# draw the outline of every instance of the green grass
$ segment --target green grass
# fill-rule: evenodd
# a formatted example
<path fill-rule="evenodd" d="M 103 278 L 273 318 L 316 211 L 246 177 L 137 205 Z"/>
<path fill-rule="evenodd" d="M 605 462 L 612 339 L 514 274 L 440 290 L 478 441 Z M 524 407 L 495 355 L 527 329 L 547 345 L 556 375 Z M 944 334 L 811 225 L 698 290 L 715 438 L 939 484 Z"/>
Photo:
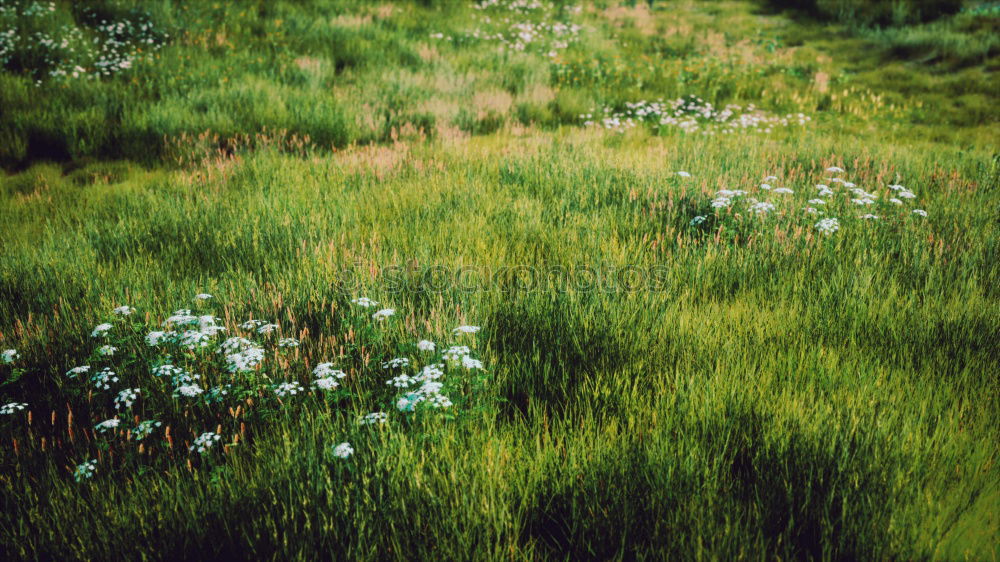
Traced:
<path fill-rule="evenodd" d="M 399 2 L 389 12 L 361 2 L 190 5 L 188 10 L 165 1 L 148 10 L 171 36 L 153 60 L 99 81 L 35 80 L 11 68 L 0 74 L 0 127 L 9 173 L 0 180 L 0 347 L 21 356 L 1 369 L 0 403 L 25 402 L 27 409 L 0 417 L 0 553 L 4 558 L 687 559 L 997 559 L 1000 541 L 998 452 L 1000 308 L 999 161 L 996 154 L 996 51 L 971 47 L 994 16 L 965 13 L 924 26 L 867 32 L 771 13 L 749 2 L 684 2 L 620 9 L 608 1 L 567 16 L 588 30 L 555 58 L 536 52 L 502 54 L 483 42 L 428 38 L 475 28 L 477 13 L 461 2 Z M 248 317 L 274 321 L 300 348 L 269 352 L 265 369 L 227 375 L 216 353 L 173 357 L 200 366 L 206 385 L 232 381 L 234 393 L 219 405 L 173 399 L 148 368 L 164 358 L 140 339 L 182 306 L 217 315 L 234 336 Z M 580 114 L 602 107 L 691 94 L 722 105 L 754 103 L 772 114 L 805 112 L 810 123 L 763 133 L 700 135 L 642 125 L 621 133 L 581 125 Z M 470 344 L 487 369 L 482 382 L 469 371 L 448 371 L 452 409 L 401 414 L 379 363 L 407 353 L 423 339 Z M 98 434 L 93 425 L 114 415 L 111 397 L 63 374 L 79 364 L 108 365 L 145 392 L 133 414 L 169 425 L 140 444 L 131 434 Z M 835 164 L 858 186 L 878 193 L 877 221 L 863 220 L 842 187 L 823 209 L 841 220 L 840 231 L 825 237 L 801 208 Z M 312 366 L 330 360 L 349 374 L 337 392 L 275 400 L 271 385 L 284 380 L 310 383 Z M 916 43 L 933 25 L 954 30 L 954 57 L 920 57 L 888 45 Z M 719 189 L 744 189 L 778 207 L 765 217 L 709 205 Z M 95 356 L 94 326 L 109 320 L 121 352 L 110 359 Z M 372 297 L 397 314 L 379 323 L 349 300 Z M 204 456 L 187 450 L 194 437 L 218 427 L 223 440 Z M 918 195 L 898 208 L 888 203 L 891 183 L 902 183 Z M 771 173 L 797 193 L 773 196 L 756 188 Z M 358 427 L 357 417 L 381 409 L 391 420 L 383 427 Z M 98 460 L 95 477 L 76 483 L 72 471 L 87 458 Z M 331 457 L 331 447 L 347 440 L 356 450 L 347 460 Z M 483 326 L 474 337 L 450 334 L 462 323 Z M 126 303 L 139 311 L 115 320 L 110 310 Z M 216 295 L 209 303 L 191 304 L 200 291 Z"/>

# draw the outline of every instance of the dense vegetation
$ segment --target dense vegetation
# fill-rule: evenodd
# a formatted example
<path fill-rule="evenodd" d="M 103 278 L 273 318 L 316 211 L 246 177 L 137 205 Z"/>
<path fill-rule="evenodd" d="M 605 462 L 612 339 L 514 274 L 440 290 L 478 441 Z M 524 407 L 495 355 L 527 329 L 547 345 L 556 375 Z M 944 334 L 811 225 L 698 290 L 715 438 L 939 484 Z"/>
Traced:
<path fill-rule="evenodd" d="M 997 72 L 1000 11 L 994 4 L 934 2 L 823 2 L 805 10 L 768 2 L 365 2 L 0 2 L 0 335 L 0 555 L 4 558 L 323 558 L 992 559 L 998 555 L 1000 367 L 1000 171 Z"/>

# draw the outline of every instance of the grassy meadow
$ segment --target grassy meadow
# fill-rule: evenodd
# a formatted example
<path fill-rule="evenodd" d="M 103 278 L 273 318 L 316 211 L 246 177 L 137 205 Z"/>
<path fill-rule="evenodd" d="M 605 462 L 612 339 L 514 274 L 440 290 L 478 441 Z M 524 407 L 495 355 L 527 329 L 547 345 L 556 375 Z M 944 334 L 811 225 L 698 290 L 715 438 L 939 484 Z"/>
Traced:
<path fill-rule="evenodd" d="M 0 0 L 0 559 L 311 559 L 997 560 L 1000 556 L 1000 58 L 1000 4 L 990 2 L 817 0 L 813 2 L 485 0 L 154 2 Z"/>

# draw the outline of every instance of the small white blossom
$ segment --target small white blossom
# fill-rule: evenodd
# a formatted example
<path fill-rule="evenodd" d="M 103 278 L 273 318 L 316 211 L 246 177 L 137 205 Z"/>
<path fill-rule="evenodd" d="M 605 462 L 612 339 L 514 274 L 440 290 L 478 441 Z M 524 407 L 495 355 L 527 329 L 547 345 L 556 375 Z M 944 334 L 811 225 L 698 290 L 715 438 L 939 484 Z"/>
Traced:
<path fill-rule="evenodd" d="M 193 444 L 189 448 L 190 451 L 195 451 L 203 453 L 209 450 L 217 442 L 221 439 L 221 436 L 213 432 L 205 432 L 195 439 Z"/>
<path fill-rule="evenodd" d="M 482 329 L 478 326 L 463 325 L 454 329 L 453 333 L 459 334 L 472 333 L 476 333 Z"/>
<path fill-rule="evenodd" d="M 109 368 L 105 367 L 99 372 L 95 374 L 91 377 L 91 381 L 98 390 L 106 390 L 110 389 L 110 385 L 119 381 L 119 378 L 116 373 Z"/>
<path fill-rule="evenodd" d="M 182 385 L 177 387 L 174 392 L 174 397 L 181 396 L 192 398 L 196 397 L 205 391 L 197 384 L 191 383 L 193 384 Z"/>
<path fill-rule="evenodd" d="M 313 383 L 314 388 L 327 391 L 336 389 L 340 385 L 336 378 L 332 376 L 315 379 Z"/>
<path fill-rule="evenodd" d="M 91 337 L 102 337 L 106 336 L 108 331 L 110 331 L 113 327 L 113 325 L 109 323 L 103 323 L 96 326 L 92 332 Z"/>
<path fill-rule="evenodd" d="M 27 403 L 12 402 L 4 405 L 0 407 L 0 415 L 9 415 L 15 413 L 15 412 L 24 410 L 28 405 Z"/>
<path fill-rule="evenodd" d="M 383 369 L 401 368 L 409 366 L 409 358 L 395 358 L 381 364 Z"/>
<path fill-rule="evenodd" d="M 292 338 L 283 338 L 278 341 L 278 346 L 284 348 L 291 348 L 298 347 L 300 343 L 298 339 Z"/>
<path fill-rule="evenodd" d="M 372 315 L 372 318 L 378 320 L 382 320 L 391 316 L 395 315 L 395 309 L 390 308 L 386 308 L 378 311 Z"/>
<path fill-rule="evenodd" d="M 879 219 L 879 216 L 874 214 L 866 214 L 861 217 L 862 218 L 867 220 L 878 219 Z"/>
<path fill-rule="evenodd" d="M 426 365 L 417 375 L 413 377 L 416 381 L 424 382 L 438 379 L 444 375 L 443 364 L 432 364 L 430 365 Z"/>
<path fill-rule="evenodd" d="M 99 423 L 95 425 L 95 429 L 102 433 L 106 433 L 115 430 L 121 424 L 121 420 L 117 418 L 112 418 Z"/>
<path fill-rule="evenodd" d="M 681 177 L 687 178 L 691 177 L 691 174 L 685 171 L 680 171 L 676 172 L 676 174 Z"/>
<path fill-rule="evenodd" d="M 130 408 L 132 405 L 138 398 L 141 391 L 139 388 L 131 388 L 120 391 L 114 400 L 115 409 L 117 410 Z"/>
<path fill-rule="evenodd" d="M 159 345 L 163 340 L 168 338 L 168 333 L 163 331 L 151 331 L 145 338 L 147 345 L 154 347 Z"/>
<path fill-rule="evenodd" d="M 154 420 L 146 420 L 139 423 L 137 427 L 132 430 L 132 432 L 137 440 L 141 440 L 150 435 L 158 427 L 162 426 L 162 422 Z"/>
<path fill-rule="evenodd" d="M 397 388 L 406 388 L 415 382 L 414 379 L 407 375 L 403 374 L 395 377 L 387 381 L 386 380 L 386 384 Z"/>
<path fill-rule="evenodd" d="M 352 300 L 353 303 L 359 306 L 366 308 L 377 306 L 379 303 L 366 297 L 360 297 Z"/>
<path fill-rule="evenodd" d="M 812 205 L 825 205 L 825 201 L 821 199 L 811 199 L 807 202 Z"/>
<path fill-rule="evenodd" d="M 347 442 L 343 442 L 333 447 L 333 455 L 337 457 L 342 459 L 346 459 L 351 456 L 354 452 L 353 447 Z"/>
<path fill-rule="evenodd" d="M 902 191 L 898 193 L 898 197 L 906 199 L 912 199 L 916 197 L 916 196 L 913 192 L 909 191 Z"/>
<path fill-rule="evenodd" d="M 928 216 L 928 214 L 925 210 L 921 209 L 915 209 L 911 212 L 919 216 L 926 217 Z"/>
<path fill-rule="evenodd" d="M 785 194 L 792 194 L 795 192 L 791 189 L 786 187 L 779 187 L 772 190 L 772 193 Z"/>
<path fill-rule="evenodd" d="M 342 371 L 334 368 L 333 363 L 319 363 L 313 370 L 313 375 L 318 378 L 324 378 L 332 376 L 343 379 L 348 375 Z"/>
<path fill-rule="evenodd" d="M 135 311 L 135 309 L 127 305 L 123 305 L 113 309 L 113 313 L 120 316 L 127 316 L 133 314 Z"/>
<path fill-rule="evenodd" d="M 87 460 L 77 466 L 74 472 L 74 480 L 77 482 L 92 478 L 96 472 L 97 463 L 96 460 Z"/>
<path fill-rule="evenodd" d="M 196 295 L 195 295 L 194 299 L 197 300 L 203 300 L 201 301 L 208 300 L 214 298 L 213 295 L 205 293 L 200 293 Z"/>
<path fill-rule="evenodd" d="M 900 199 L 896 198 L 890 198 L 888 201 L 893 204 L 896 205 L 902 205 L 903 203 Z"/>
<path fill-rule="evenodd" d="M 825 172 L 834 173 L 841 173 L 845 171 L 844 169 L 836 166 L 831 166 L 833 167 L 828 167 Z"/>
<path fill-rule="evenodd" d="M 483 366 L 480 360 L 474 359 L 468 356 L 462 357 L 462 366 L 467 369 L 482 369 Z"/>
<path fill-rule="evenodd" d="M 433 341 L 426 340 L 422 340 L 417 343 L 417 348 L 421 351 L 426 351 L 430 352 L 434 351 L 436 347 Z"/>
<path fill-rule="evenodd" d="M 273 390 L 276 395 L 280 398 L 295 395 L 304 390 L 301 384 L 297 382 L 285 382 L 275 386 Z"/>
<path fill-rule="evenodd" d="M 471 353 L 469 346 L 451 346 L 445 351 L 443 356 L 446 361 L 461 361 L 461 359 Z"/>
<path fill-rule="evenodd" d="M 84 365 L 82 366 L 78 366 L 73 368 L 66 372 L 66 376 L 70 378 L 74 378 L 78 375 L 85 374 L 90 370 L 90 365 Z"/>
<path fill-rule="evenodd" d="M 383 412 L 373 412 L 366 415 L 358 421 L 358 425 L 368 425 L 383 424 L 387 422 L 388 418 L 387 414 Z"/>
<path fill-rule="evenodd" d="M 264 324 L 257 328 L 257 333 L 262 334 L 268 334 L 276 330 L 279 326 L 277 324 L 269 323 L 268 324 Z"/>
<path fill-rule="evenodd" d="M 829 235 L 835 232 L 840 228 L 839 221 L 835 218 L 825 218 L 817 222 L 815 226 L 820 232 L 824 234 Z"/>
<path fill-rule="evenodd" d="M 10 364 L 14 362 L 19 356 L 18 352 L 14 349 L 5 349 L 0 355 L 0 362 L 6 364 Z"/>
<path fill-rule="evenodd" d="M 697 226 L 704 222 L 705 221 L 707 217 L 705 216 L 696 216 L 689 222 L 690 226 Z"/>

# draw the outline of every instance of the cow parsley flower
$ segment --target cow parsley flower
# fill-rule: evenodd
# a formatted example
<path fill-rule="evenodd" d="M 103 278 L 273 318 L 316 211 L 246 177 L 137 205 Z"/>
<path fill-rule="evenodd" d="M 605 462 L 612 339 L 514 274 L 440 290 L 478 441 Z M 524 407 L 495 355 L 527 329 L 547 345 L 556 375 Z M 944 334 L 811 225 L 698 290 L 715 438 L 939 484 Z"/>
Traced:
<path fill-rule="evenodd" d="M 845 170 L 842 168 L 835 166 L 831 166 L 833 167 L 829 167 L 824 171 L 831 173 L 843 173 Z"/>
<path fill-rule="evenodd" d="M 412 412 L 415 410 L 416 404 L 425 399 L 425 396 L 417 392 L 411 392 L 398 399 L 396 403 L 396 408 L 402 412 Z"/>
<path fill-rule="evenodd" d="M 198 330 L 187 330 L 179 335 L 179 345 L 190 350 L 207 347 L 210 343 L 210 336 L 208 333 Z"/>
<path fill-rule="evenodd" d="M 194 398 L 203 393 L 205 391 L 197 384 L 193 383 L 179 386 L 174 390 L 174 397 L 182 396 L 190 398 Z"/>
<path fill-rule="evenodd" d="M 214 298 L 213 295 L 205 293 L 200 293 L 196 295 L 195 295 L 194 299 L 197 300 L 202 300 L 200 301 L 208 300 Z"/>
<path fill-rule="evenodd" d="M 361 297 L 357 298 L 351 300 L 353 304 L 366 308 L 377 306 L 379 303 L 366 297 Z"/>
<path fill-rule="evenodd" d="M 276 385 L 273 389 L 274 393 L 280 398 L 295 395 L 304 390 L 301 384 L 297 382 L 287 382 Z"/>
<path fill-rule="evenodd" d="M 707 217 L 705 216 L 696 216 L 689 222 L 690 226 L 697 226 L 701 224 L 705 221 Z"/>
<path fill-rule="evenodd" d="M 262 320 L 257 320 L 251 319 L 241 324 L 240 328 L 251 331 L 256 329 L 268 323 Z"/>
<path fill-rule="evenodd" d="M 278 341 L 278 346 L 284 348 L 291 348 L 298 347 L 300 344 L 299 340 L 292 338 L 283 338 Z"/>
<path fill-rule="evenodd" d="M 96 430 L 102 433 L 106 433 L 113 430 L 117 429 L 121 422 L 121 420 L 117 418 L 112 418 L 99 423 L 94 426 Z"/>
<path fill-rule="evenodd" d="M 12 402 L 4 405 L 0 407 L 0 415 L 9 415 L 15 413 L 15 412 L 24 410 L 28 405 L 27 403 Z"/>
<path fill-rule="evenodd" d="M 725 198 L 721 197 L 711 200 L 711 208 L 719 209 L 728 207 L 730 203 L 730 199 Z"/>
<path fill-rule="evenodd" d="M 825 218 L 817 222 L 815 226 L 820 232 L 826 235 L 829 235 L 837 231 L 840 227 L 838 219 L 834 218 Z"/>
<path fill-rule="evenodd" d="M 78 375 L 85 374 L 90 370 L 90 365 L 84 365 L 82 366 L 78 366 L 73 368 L 66 372 L 66 376 L 70 378 L 74 378 Z"/>
<path fill-rule="evenodd" d="M 871 205 L 875 203 L 873 199 L 865 197 L 864 198 L 852 199 L 851 202 L 857 205 Z"/>
<path fill-rule="evenodd" d="M 835 194 L 834 193 L 833 191 L 827 188 L 824 188 L 819 191 L 818 195 L 821 197 L 831 196 Z"/>
<path fill-rule="evenodd" d="M 770 191 L 772 188 L 772 186 L 770 184 L 766 183 L 762 183 L 760 186 L 761 189 Z"/>
<path fill-rule="evenodd" d="M 463 325 L 454 329 L 452 333 L 458 334 L 462 334 L 477 333 L 481 329 L 479 326 Z"/>
<path fill-rule="evenodd" d="M 416 381 L 424 382 L 438 379 L 444 375 L 443 364 L 431 364 L 425 366 L 418 374 L 413 377 Z"/>
<path fill-rule="evenodd" d="M 264 324 L 257 328 L 257 334 L 268 334 L 278 329 L 279 325 L 271 323 L 266 323 L 268 324 Z"/>
<path fill-rule="evenodd" d="M 102 337 L 106 336 L 108 331 L 110 331 L 113 327 L 113 325 L 109 323 L 103 323 L 96 326 L 92 332 L 91 337 Z"/>
<path fill-rule="evenodd" d="M 387 422 L 388 418 L 387 414 L 383 412 L 374 412 L 367 414 L 358 421 L 358 425 L 367 425 L 384 424 Z"/>
<path fill-rule="evenodd" d="M 121 316 L 127 316 L 133 314 L 135 311 L 135 309 L 127 305 L 123 305 L 113 309 L 113 314 Z"/>
<path fill-rule="evenodd" d="M 19 356 L 18 352 L 14 349 L 5 349 L 0 355 L 0 361 L 4 364 L 10 364 L 14 362 Z"/>
<path fill-rule="evenodd" d="M 890 190 L 897 191 L 902 191 L 906 189 L 904 186 L 897 184 L 893 184 L 888 186 Z"/>
<path fill-rule="evenodd" d="M 193 315 L 190 309 L 181 309 L 174 312 L 175 313 L 166 319 L 163 325 L 166 326 L 186 326 L 200 323 L 198 317 Z"/>
<path fill-rule="evenodd" d="M 822 199 L 811 199 L 807 202 L 812 205 L 825 205 L 825 201 Z"/>
<path fill-rule="evenodd" d="M 78 465 L 77 466 L 74 472 L 74 480 L 78 483 L 93 477 L 96 472 L 97 462 L 91 459 L 84 462 Z"/>
<path fill-rule="evenodd" d="M 154 420 L 146 420 L 139 423 L 132 431 L 133 434 L 137 440 L 141 440 L 150 435 L 157 428 L 162 426 L 162 422 Z"/>
<path fill-rule="evenodd" d="M 414 379 L 407 375 L 403 374 L 395 377 L 387 381 L 386 380 L 386 384 L 397 388 L 406 388 L 415 382 Z"/>
<path fill-rule="evenodd" d="M 333 363 L 326 362 L 328 363 L 321 363 L 316 366 L 313 371 L 313 375 L 318 378 L 324 378 L 333 376 L 341 379 L 347 376 L 343 371 L 334 368 Z"/>
<path fill-rule="evenodd" d="M 340 385 L 336 378 L 332 376 L 327 377 L 319 378 L 313 381 L 314 388 L 326 391 L 335 389 Z"/>
<path fill-rule="evenodd" d="M 791 189 L 786 187 L 779 187 L 772 190 L 772 193 L 785 194 L 792 194 L 795 192 Z"/>
<path fill-rule="evenodd" d="M 382 368 L 385 369 L 401 368 L 409 366 L 410 363 L 408 358 L 402 357 L 398 358 L 395 358 L 388 361 L 382 363 Z"/>
<path fill-rule="evenodd" d="M 879 219 L 879 216 L 874 214 L 865 214 L 860 218 L 869 220 L 874 219 Z"/>
<path fill-rule="evenodd" d="M 205 432 L 195 439 L 193 444 L 189 447 L 189 451 L 196 451 L 200 453 L 204 453 L 211 449 L 214 445 L 217 442 L 221 439 L 220 435 L 214 432 Z"/>
<path fill-rule="evenodd" d="M 896 205 L 902 205 L 903 203 L 900 199 L 896 198 L 890 198 L 888 201 L 893 204 Z"/>
<path fill-rule="evenodd" d="M 232 372 L 252 371 L 264 361 L 265 349 L 258 347 L 250 347 L 239 352 L 227 355 L 226 360 L 229 365 L 229 370 Z"/>
<path fill-rule="evenodd" d="M 769 175 L 763 179 L 763 182 L 767 182 L 776 181 L 779 179 L 778 177 L 773 175 Z"/>
<path fill-rule="evenodd" d="M 110 384 L 119 382 L 119 378 L 116 373 L 106 366 L 99 372 L 95 374 L 91 377 L 91 382 L 98 390 L 106 390 L 110 389 Z"/>
<path fill-rule="evenodd" d="M 461 361 L 461 359 L 471 353 L 469 346 L 451 346 L 443 353 L 443 358 L 448 361 Z"/>
<path fill-rule="evenodd" d="M 453 405 L 452 401 L 445 395 L 441 394 L 434 394 L 428 397 L 428 403 L 431 407 L 438 408 L 447 408 Z"/>
<path fill-rule="evenodd" d="M 847 188 L 851 188 L 855 187 L 856 184 L 852 183 L 854 182 L 842 182 L 843 186 Z"/>
<path fill-rule="evenodd" d="M 925 210 L 921 209 L 913 209 L 912 213 L 922 217 L 926 217 L 929 215 L 928 214 Z"/>
<path fill-rule="evenodd" d="M 151 331 L 145 338 L 147 345 L 153 347 L 160 345 L 162 341 L 169 339 L 168 332 L 160 331 Z"/>
<path fill-rule="evenodd" d="M 354 452 L 353 447 L 347 442 L 343 442 L 333 447 L 333 455 L 337 457 L 342 459 L 346 459 L 351 456 Z"/>
<path fill-rule="evenodd" d="M 483 366 L 480 360 L 474 359 L 468 356 L 462 357 L 462 366 L 467 369 L 482 369 Z"/>
<path fill-rule="evenodd" d="M 680 171 L 676 172 L 677 175 L 684 178 L 688 178 L 691 177 L 691 174 L 685 171 Z"/>
<path fill-rule="evenodd" d="M 372 315 L 372 318 L 378 320 L 382 320 L 391 316 L 395 315 L 395 309 L 390 308 L 386 308 L 378 311 Z"/>
<path fill-rule="evenodd" d="M 755 213 L 760 214 L 766 214 L 774 210 L 775 206 L 769 202 L 759 202 L 751 205 L 750 210 Z"/>
<path fill-rule="evenodd" d="M 114 400 L 115 409 L 117 410 L 130 408 L 132 405 L 138 398 L 141 391 L 139 388 L 131 388 L 120 391 Z"/>
<path fill-rule="evenodd" d="M 104 345 L 100 347 L 97 350 L 100 355 L 107 356 L 113 356 L 118 349 L 117 347 L 110 345 Z"/>
<path fill-rule="evenodd" d="M 916 196 L 913 192 L 909 191 L 902 191 L 898 193 L 898 197 L 906 199 L 912 199 L 916 197 Z"/>
<path fill-rule="evenodd" d="M 420 351 L 424 351 L 433 352 L 436 347 L 433 341 L 426 340 L 422 340 L 417 343 L 417 347 Z"/>

